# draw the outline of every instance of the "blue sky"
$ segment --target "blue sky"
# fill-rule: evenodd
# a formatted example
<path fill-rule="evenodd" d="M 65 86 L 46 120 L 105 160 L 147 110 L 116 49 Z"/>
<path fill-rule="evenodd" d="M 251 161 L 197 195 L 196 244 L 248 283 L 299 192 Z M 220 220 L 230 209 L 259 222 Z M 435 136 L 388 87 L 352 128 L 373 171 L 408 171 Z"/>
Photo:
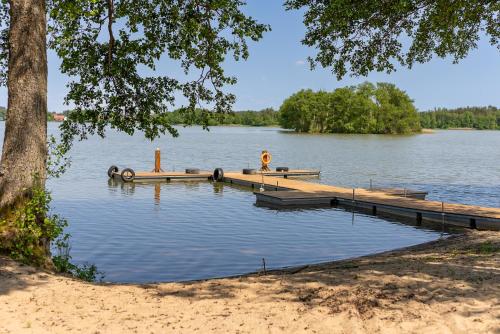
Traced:
<path fill-rule="evenodd" d="M 311 72 L 306 61 L 307 56 L 314 55 L 315 50 L 301 45 L 300 41 L 304 35 L 305 29 L 302 23 L 302 16 L 300 12 L 286 12 L 282 6 L 282 1 L 251 0 L 244 11 L 261 22 L 270 24 L 272 28 L 259 43 L 250 43 L 250 59 L 245 62 L 228 62 L 225 66 L 227 73 L 238 77 L 238 83 L 227 90 L 236 94 L 237 98 L 234 110 L 259 109 L 267 107 L 278 108 L 284 99 L 300 89 L 309 88 L 316 90 L 332 90 L 338 87 L 356 84 L 366 81 L 377 82 L 381 81 L 393 83 L 408 93 L 419 110 L 427 110 L 436 107 L 451 107 L 479 105 L 491 105 L 500 106 L 500 52 L 496 47 L 490 46 L 486 37 L 480 41 L 478 49 L 474 50 L 458 64 L 453 64 L 450 59 L 434 59 L 428 63 L 415 65 L 411 70 L 401 68 L 390 74 L 372 73 L 367 77 L 346 77 L 340 81 L 327 69 L 318 68 Z M 68 108 L 64 104 L 65 86 L 69 79 L 58 72 L 59 61 L 53 53 L 49 53 L 49 72 L 48 105 L 50 111 L 61 111 Z M 158 70 L 176 76 L 181 75 L 180 69 L 172 69 L 172 62 L 161 60 Z M 6 90 L 2 87 L 0 91 L 0 105 L 6 106 Z"/>

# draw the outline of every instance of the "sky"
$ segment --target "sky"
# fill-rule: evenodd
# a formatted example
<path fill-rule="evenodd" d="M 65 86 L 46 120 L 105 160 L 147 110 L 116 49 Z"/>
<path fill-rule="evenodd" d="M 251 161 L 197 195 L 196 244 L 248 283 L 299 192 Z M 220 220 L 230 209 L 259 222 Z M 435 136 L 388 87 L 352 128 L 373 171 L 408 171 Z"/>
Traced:
<path fill-rule="evenodd" d="M 430 110 L 437 107 L 484 106 L 489 105 L 500 106 L 500 52 L 496 47 L 489 44 L 486 37 L 481 40 L 477 48 L 458 64 L 453 64 L 451 59 L 435 58 L 428 63 L 416 65 L 410 70 L 397 66 L 397 71 L 389 74 L 375 72 L 365 77 L 352 77 L 348 75 L 340 81 L 327 69 L 319 67 L 311 71 L 306 60 L 308 56 L 313 56 L 316 51 L 300 44 L 306 30 L 302 22 L 302 13 L 297 11 L 288 12 L 283 9 L 281 0 L 250 0 L 244 11 L 260 22 L 270 24 L 273 30 L 265 34 L 263 39 L 256 43 L 250 43 L 250 57 L 247 61 L 237 62 L 230 61 L 225 64 L 226 73 L 237 77 L 239 83 L 227 89 L 238 97 L 233 110 L 258 110 L 268 107 L 279 108 L 283 100 L 300 89 L 326 90 L 330 91 L 336 88 L 361 83 L 365 81 L 394 83 L 411 97 L 420 111 Z M 64 97 L 67 91 L 66 84 L 71 80 L 59 72 L 60 61 L 53 52 L 49 52 L 48 101 L 49 111 L 60 112 L 70 107 L 64 105 Z M 166 60 L 158 62 L 158 73 L 167 73 L 175 77 L 182 75 L 181 70 L 172 66 L 172 62 Z M 7 93 L 5 87 L 0 87 L 0 106 L 7 106 Z"/>

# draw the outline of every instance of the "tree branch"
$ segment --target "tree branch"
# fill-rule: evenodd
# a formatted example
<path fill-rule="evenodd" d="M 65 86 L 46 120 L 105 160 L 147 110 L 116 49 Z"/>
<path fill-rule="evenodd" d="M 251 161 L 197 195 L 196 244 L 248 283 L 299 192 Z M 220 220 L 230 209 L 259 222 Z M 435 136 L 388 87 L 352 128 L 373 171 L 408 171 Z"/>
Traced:
<path fill-rule="evenodd" d="M 115 41 L 112 28 L 113 20 L 114 8 L 114 4 L 113 0 L 107 0 L 108 8 L 108 30 L 109 36 L 108 57 L 108 71 L 112 70 L 111 69 L 112 59 L 112 54 Z"/>

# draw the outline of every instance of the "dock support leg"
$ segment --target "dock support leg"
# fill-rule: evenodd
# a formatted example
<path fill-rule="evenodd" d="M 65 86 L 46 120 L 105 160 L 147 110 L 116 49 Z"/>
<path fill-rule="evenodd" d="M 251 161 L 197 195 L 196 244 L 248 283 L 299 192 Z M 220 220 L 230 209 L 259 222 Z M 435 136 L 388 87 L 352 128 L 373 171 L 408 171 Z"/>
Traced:
<path fill-rule="evenodd" d="M 473 229 L 477 229 L 476 220 L 475 218 L 470 218 L 470 228 Z"/>
<path fill-rule="evenodd" d="M 338 199 L 337 198 L 333 198 L 332 200 L 331 198 L 330 205 L 333 207 L 337 207 L 339 203 Z"/>
<path fill-rule="evenodd" d="M 422 223 L 422 213 L 418 212 L 417 211 L 416 217 L 416 221 L 418 226 L 420 226 Z"/>
<path fill-rule="evenodd" d="M 372 215 L 375 215 L 373 216 L 377 215 L 377 207 L 376 206 L 372 206 Z"/>

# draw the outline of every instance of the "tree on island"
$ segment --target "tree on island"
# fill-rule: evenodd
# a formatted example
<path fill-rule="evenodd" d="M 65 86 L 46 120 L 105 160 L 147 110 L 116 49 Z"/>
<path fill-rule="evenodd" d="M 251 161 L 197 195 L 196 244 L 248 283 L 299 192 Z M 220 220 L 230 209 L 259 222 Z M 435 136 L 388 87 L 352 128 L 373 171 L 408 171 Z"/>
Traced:
<path fill-rule="evenodd" d="M 385 83 L 379 83 L 375 86 L 369 83 L 365 83 L 354 87 L 339 88 L 330 93 L 322 91 L 301 90 L 284 101 L 280 109 L 281 121 L 281 126 L 288 129 L 293 129 L 298 132 L 327 133 L 366 133 L 389 134 L 405 134 L 420 131 L 420 124 L 418 114 L 413 102 L 407 94 L 391 84 Z"/>
<path fill-rule="evenodd" d="M 61 127 L 64 142 L 68 148 L 73 137 L 85 138 L 89 133 L 103 135 L 107 126 L 132 134 L 139 129 L 150 139 L 167 132 L 177 135 L 166 115 L 168 105 L 174 105 L 176 93 L 184 95 L 187 101 L 183 111 L 187 116 L 194 115 L 195 106 L 211 106 L 213 111 L 222 113 L 230 109 L 235 97 L 224 92 L 223 87 L 235 83 L 236 79 L 226 75 L 221 65 L 230 54 L 237 60 L 248 58 L 247 39 L 258 41 L 269 27 L 258 23 L 240 10 L 245 1 L 237 0 L 105 0 L 0 0 L 0 85 L 7 85 L 8 99 L 5 134 L 0 165 L 0 215 L 7 217 L 12 208 L 21 207 L 33 196 L 35 175 L 43 187 L 46 174 L 47 150 L 47 44 L 62 60 L 60 71 L 73 78 L 65 101 L 76 109 Z M 397 1 L 289 0 L 284 2 L 288 9 L 305 8 L 304 22 L 308 30 L 303 43 L 320 50 L 311 63 L 332 68 L 339 79 L 349 71 L 356 75 L 364 75 L 373 70 L 394 70 L 393 60 L 409 67 L 415 63 L 428 61 L 434 53 L 441 57 L 451 54 L 457 62 L 475 47 L 481 30 L 489 35 L 491 44 L 497 46 L 500 33 L 498 17 L 500 3 L 496 1 Z M 160 57 L 172 58 L 187 74 L 194 70 L 199 73 L 194 80 L 187 76 L 185 81 L 167 76 L 140 76 L 138 68 L 145 67 L 154 70 Z M 406 34 L 412 43 L 406 53 L 400 38 Z"/>

